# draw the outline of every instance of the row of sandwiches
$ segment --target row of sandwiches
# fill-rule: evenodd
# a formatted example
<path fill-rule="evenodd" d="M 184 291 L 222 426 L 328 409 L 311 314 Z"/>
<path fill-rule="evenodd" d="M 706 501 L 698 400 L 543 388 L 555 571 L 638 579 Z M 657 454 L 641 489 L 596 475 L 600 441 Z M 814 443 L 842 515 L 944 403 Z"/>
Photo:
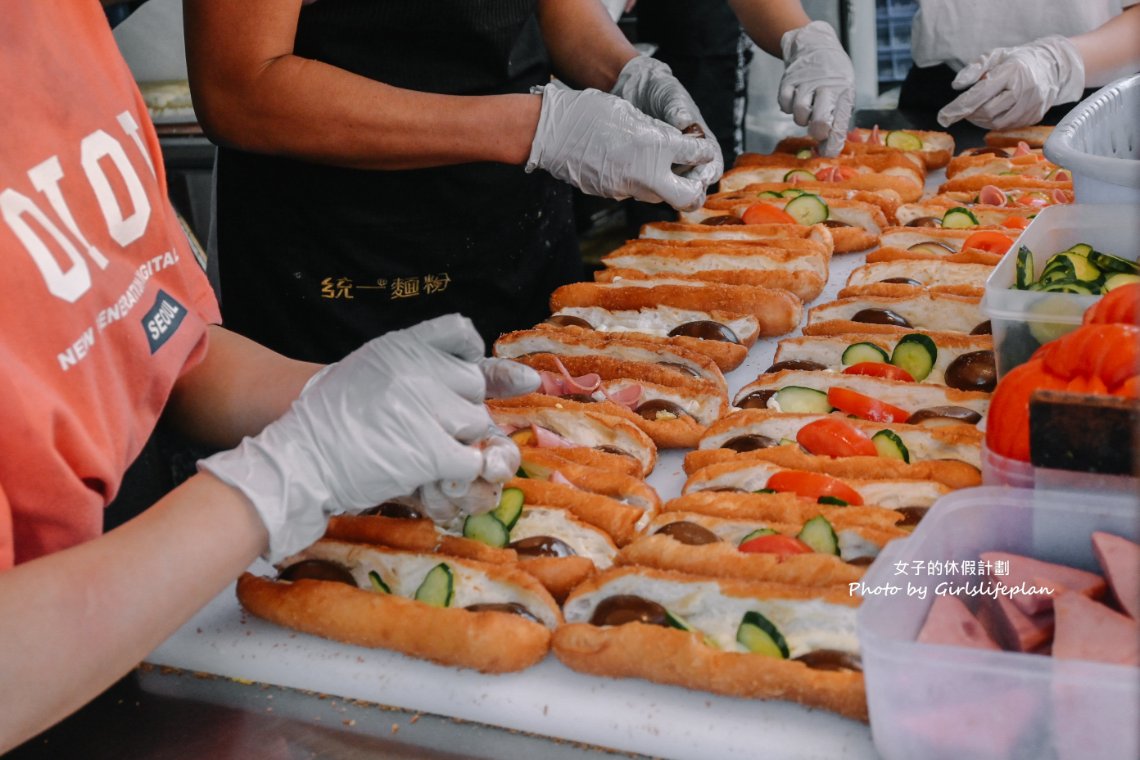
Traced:
<path fill-rule="evenodd" d="M 546 323 L 503 335 L 493 351 L 539 370 L 543 387 L 535 394 L 487 403 L 494 422 L 519 445 L 521 465 L 496 509 L 440 526 L 423 516 L 420 506 L 406 498 L 331 520 L 326 537 L 280 566 L 277 577 L 242 576 L 237 593 L 247 610 L 282 626 L 489 673 L 529 668 L 552 651 L 568 668 L 611 677 L 635 677 L 745 698 L 780 698 L 867 719 L 855 615 L 860 599 L 849 592 L 887 542 L 907 536 L 924 512 L 946 492 L 980 483 L 981 438 L 993 377 L 992 341 L 976 305 L 981 285 L 1000 257 L 992 245 L 971 245 L 971 235 L 1008 229 L 898 224 L 900 209 L 920 201 L 926 170 L 950 165 L 945 136 L 915 132 L 920 147 L 899 136 L 854 135 L 840 160 L 781 153 L 743 159 L 694 217 L 644 226 L 639 237 L 605 257 L 595 280 L 558 288 Z M 804 322 L 804 304 L 818 298 L 829 276 L 830 257 L 845 250 L 875 247 L 835 300 L 807 310 L 803 334 L 779 340 L 773 365 L 737 389 L 724 377 L 741 364 L 759 339 L 788 335 Z M 847 230 L 871 228 L 768 218 L 752 224 L 744 200 L 769 193 L 810 210 L 817 199 L 831 209 L 860 209 L 875 225 L 873 239 Z M 681 492 L 664 499 L 647 482 L 661 448 L 687 448 Z M 733 187 L 747 172 L 774 169 Z M 980 208 L 976 199 L 961 199 L 963 209 Z"/>

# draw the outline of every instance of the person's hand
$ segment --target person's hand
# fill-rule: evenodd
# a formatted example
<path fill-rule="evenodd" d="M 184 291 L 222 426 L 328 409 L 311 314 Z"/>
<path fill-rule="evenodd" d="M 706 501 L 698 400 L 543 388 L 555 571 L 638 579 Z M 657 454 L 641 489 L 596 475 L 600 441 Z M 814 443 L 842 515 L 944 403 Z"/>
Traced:
<path fill-rule="evenodd" d="M 238 447 L 200 461 L 197 466 L 245 494 L 265 523 L 270 537 L 267 558 L 275 562 L 305 547 L 322 535 L 329 515 L 341 512 L 357 512 L 396 497 L 407 496 L 425 484 L 448 483 L 454 491 L 486 475 L 505 481 L 500 454 L 489 459 L 479 445 L 497 432 L 483 404 L 487 384 L 482 367 L 483 343 L 469 320 L 457 315 L 447 315 L 374 339 L 339 362 L 319 372 L 285 414 L 254 437 L 246 437 Z"/>
<path fill-rule="evenodd" d="M 1049 36 L 1021 46 L 997 49 L 962 69 L 952 82 L 953 88 L 966 91 L 944 107 L 938 114 L 938 121 L 944 128 L 964 118 L 986 129 L 1003 129 L 1037 124 L 1053 105 L 1079 100 L 1084 88 L 1085 76 L 1083 60 L 1072 42 L 1061 36 Z"/>
<path fill-rule="evenodd" d="M 643 113 L 671 125 L 686 134 L 692 133 L 693 127 L 699 128 L 698 137 L 705 137 L 716 145 L 716 155 L 713 160 L 684 172 L 684 176 L 702 182 L 706 188 L 718 180 L 723 173 L 724 163 L 718 143 L 689 93 L 673 75 L 669 66 L 661 61 L 644 55 L 638 55 L 629 61 L 623 68 L 611 93 L 631 103 Z"/>
<path fill-rule="evenodd" d="M 854 70 L 850 60 L 831 26 L 821 21 L 814 21 L 804 26 L 786 32 L 780 40 L 785 69 L 778 90 L 778 104 L 785 113 L 790 113 L 798 125 L 808 127 L 809 135 L 820 143 L 820 154 L 827 156 L 838 155 L 844 145 L 849 128 L 854 104 Z"/>
<path fill-rule="evenodd" d="M 651 203 L 665 202 L 677 209 L 692 210 L 700 207 L 704 200 L 707 186 L 699 180 L 683 177 L 673 171 L 673 165 L 694 166 L 712 162 L 720 152 L 714 141 L 685 135 L 672 126 L 649 117 L 621 98 L 593 89 L 579 91 L 552 84 L 535 89 L 542 95 L 541 111 L 526 170 L 543 169 L 589 194 L 616 199 L 631 197 Z"/>

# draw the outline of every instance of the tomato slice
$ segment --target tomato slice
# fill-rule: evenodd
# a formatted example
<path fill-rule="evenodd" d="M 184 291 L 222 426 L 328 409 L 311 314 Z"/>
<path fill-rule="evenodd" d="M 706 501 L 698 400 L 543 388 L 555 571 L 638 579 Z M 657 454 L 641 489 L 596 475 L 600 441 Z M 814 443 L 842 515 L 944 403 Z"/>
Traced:
<path fill-rule="evenodd" d="M 743 213 L 742 217 L 744 224 L 768 224 L 772 223 L 785 224 L 797 224 L 796 219 L 778 207 L 765 203 L 756 203 L 751 206 Z"/>
<path fill-rule="evenodd" d="M 1013 244 L 1013 240 L 1007 235 L 1000 232 L 989 230 L 982 230 L 972 234 L 963 241 L 962 249 L 975 249 L 998 254 L 1005 254 Z"/>
<path fill-rule="evenodd" d="M 1105 295 L 1096 303 L 1085 312 L 1083 320 L 1085 324 L 1107 324 L 1111 323 L 1140 324 L 1140 282 L 1117 287 Z"/>
<path fill-rule="evenodd" d="M 803 497 L 815 499 L 825 496 L 835 497 L 850 505 L 859 506 L 863 504 L 862 496 L 854 489 L 839 479 L 820 473 L 790 470 L 783 470 L 772 475 L 765 486 L 778 492 L 792 492 Z"/>
<path fill-rule="evenodd" d="M 1011 215 L 1001 222 L 1001 226 L 1010 229 L 1024 229 L 1029 226 L 1030 220 L 1024 217 L 1015 215 Z"/>
<path fill-rule="evenodd" d="M 910 416 L 906 410 L 880 401 L 864 394 L 840 387 L 831 387 L 828 392 L 828 402 L 834 407 L 847 414 L 863 419 L 879 422 L 905 422 Z"/>
<path fill-rule="evenodd" d="M 805 425 L 798 431 L 796 441 L 812 454 L 833 457 L 866 456 L 877 456 L 878 452 L 870 437 L 864 432 L 839 417 L 824 417 Z"/>
<path fill-rule="evenodd" d="M 751 539 L 745 542 L 738 547 L 740 551 L 747 553 L 769 553 L 784 556 L 813 553 L 813 549 L 805 543 L 797 538 L 780 534 L 770 534 Z"/>
<path fill-rule="evenodd" d="M 884 362 L 859 362 L 844 369 L 842 374 L 857 375 L 863 375 L 901 381 L 908 382 L 915 382 L 913 376 L 904 369 Z"/>

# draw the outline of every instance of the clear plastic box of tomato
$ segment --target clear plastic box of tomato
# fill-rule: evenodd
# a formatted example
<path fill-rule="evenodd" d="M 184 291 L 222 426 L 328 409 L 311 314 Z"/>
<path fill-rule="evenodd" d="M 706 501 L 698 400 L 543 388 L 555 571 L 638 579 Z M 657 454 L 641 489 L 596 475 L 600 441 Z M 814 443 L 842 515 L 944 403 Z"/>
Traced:
<path fill-rule="evenodd" d="M 1140 501 L 1136 495 L 1083 494 L 1076 500 L 1071 492 L 986 487 L 960 490 L 939 500 L 908 539 L 890 543 L 864 576 L 865 594 L 857 616 L 873 741 L 884 760 L 999 760 L 1135 760 L 1140 754 L 1140 668 L 1052 658 L 1044 655 L 926 644 L 915 641 L 941 584 L 969 582 L 967 576 L 917 572 L 914 565 L 976 560 L 982 551 L 1004 551 L 1100 573 L 1089 539 L 1094 531 L 1105 531 L 1136 541 L 1140 540 Z"/>
<path fill-rule="evenodd" d="M 1022 232 L 987 280 L 981 307 L 992 323 L 996 367 L 999 378 L 1026 361 L 1042 344 L 1072 331 L 1081 324 L 1085 311 L 1102 296 L 1041 292 L 1015 289 L 1018 250 L 1024 247 L 1032 252 L 1033 276 L 1039 278 L 1049 258 L 1079 243 L 1090 245 L 1097 251 L 1136 262 L 1140 253 L 1140 205 L 1123 203 L 1119 204 L 1064 204 L 1045 207 Z"/>

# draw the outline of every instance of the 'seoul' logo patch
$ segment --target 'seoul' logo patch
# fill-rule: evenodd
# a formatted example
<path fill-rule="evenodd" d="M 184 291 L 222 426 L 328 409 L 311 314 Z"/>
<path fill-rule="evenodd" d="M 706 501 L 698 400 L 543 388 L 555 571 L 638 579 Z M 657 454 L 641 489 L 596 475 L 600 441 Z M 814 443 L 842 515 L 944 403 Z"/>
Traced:
<path fill-rule="evenodd" d="M 178 302 L 163 290 L 159 290 L 154 304 L 142 318 L 142 324 L 148 339 L 151 354 L 155 353 L 177 330 L 186 315 L 186 309 Z"/>

